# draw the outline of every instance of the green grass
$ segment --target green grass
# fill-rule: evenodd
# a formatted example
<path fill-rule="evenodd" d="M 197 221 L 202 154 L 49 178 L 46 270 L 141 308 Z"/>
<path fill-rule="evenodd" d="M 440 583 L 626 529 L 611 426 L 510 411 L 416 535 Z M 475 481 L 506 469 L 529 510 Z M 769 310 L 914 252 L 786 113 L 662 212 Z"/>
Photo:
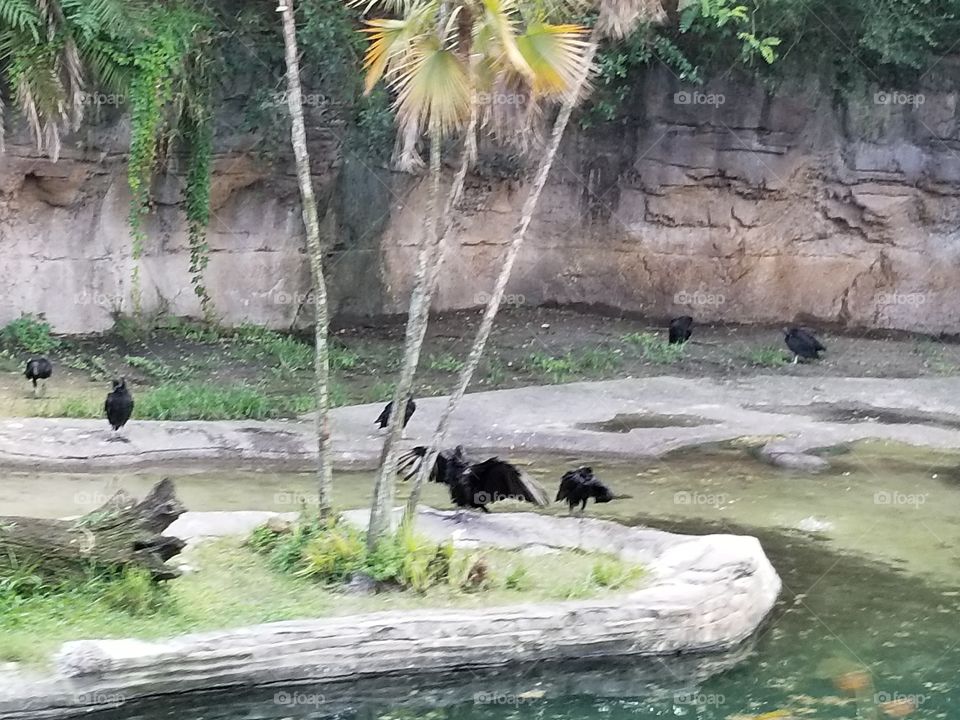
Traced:
<path fill-rule="evenodd" d="M 533 353 L 524 360 L 521 365 L 524 370 L 549 378 L 552 382 L 559 383 L 582 377 L 592 377 L 615 369 L 622 364 L 622 358 L 616 351 L 604 348 L 594 348 L 577 352 L 569 352 L 561 356 L 554 356 L 539 352 Z"/>
<path fill-rule="evenodd" d="M 428 358 L 427 367 L 431 370 L 442 372 L 458 372 L 464 367 L 464 362 L 456 358 L 452 355 L 448 353 L 437 355 L 432 355 Z"/>
<path fill-rule="evenodd" d="M 452 582 L 434 586 L 424 592 L 398 591 L 349 598 L 345 603 L 343 593 L 296 574 L 275 570 L 268 558 L 238 544 L 237 540 L 225 539 L 195 547 L 187 560 L 200 570 L 167 583 L 157 590 L 135 576 L 114 581 L 93 580 L 75 587 L 40 593 L 14 589 L 0 581 L 0 661 L 21 661 L 37 667 L 47 664 L 52 653 L 65 641 L 74 639 L 132 637 L 152 640 L 179 634 L 282 620 L 430 607 L 484 607 L 525 602 L 553 601 L 596 596 L 611 588 L 597 583 L 595 569 L 599 562 L 619 564 L 616 559 L 570 551 L 534 557 L 503 550 L 487 550 L 479 554 L 488 570 L 484 590 L 462 590 L 468 558 L 474 561 L 478 553 L 455 553 L 451 563 Z M 632 574 L 634 588 L 640 584 L 641 569 L 630 568 L 614 575 Z"/>
<path fill-rule="evenodd" d="M 21 315 L 21 317 L 4 326 L 1 333 L 6 349 L 15 352 L 21 352 L 36 355 L 45 355 L 61 347 L 61 341 L 52 335 L 50 326 L 42 316 Z"/>
<path fill-rule="evenodd" d="M 134 390 L 134 419 L 159 420 L 260 420 L 294 417 L 314 409 L 314 398 L 310 393 L 292 394 L 269 394 L 259 387 L 248 385 L 221 386 L 184 382 L 168 382 L 141 392 Z M 104 417 L 103 401 L 84 397 L 69 397 L 57 403 L 50 403 L 37 410 L 38 415 L 45 417 L 93 418 Z"/>
<path fill-rule="evenodd" d="M 752 366 L 773 368 L 782 367 L 788 364 L 789 360 L 786 353 L 780 348 L 774 345 L 770 345 L 757 348 L 751 349 L 744 353 L 743 358 Z"/>
<path fill-rule="evenodd" d="M 668 341 L 653 333 L 646 332 L 644 333 L 629 333 L 622 337 L 623 342 L 638 347 L 644 359 L 655 364 L 672 364 L 682 359 L 685 352 L 685 344 L 675 344 L 671 345 Z"/>
<path fill-rule="evenodd" d="M 182 378 L 184 374 L 184 368 L 174 369 L 160 361 L 145 357 L 139 356 L 126 356 L 123 361 L 130 367 L 138 370 L 151 377 L 162 380 L 172 380 L 176 378 Z"/>

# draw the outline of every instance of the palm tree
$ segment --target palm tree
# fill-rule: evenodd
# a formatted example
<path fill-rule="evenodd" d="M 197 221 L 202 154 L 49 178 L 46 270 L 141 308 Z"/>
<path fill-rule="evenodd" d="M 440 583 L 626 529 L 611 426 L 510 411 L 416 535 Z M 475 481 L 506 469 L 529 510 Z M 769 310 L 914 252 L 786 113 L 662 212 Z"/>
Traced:
<path fill-rule="evenodd" d="M 441 444 L 446 437 L 453 414 L 463 397 L 482 356 L 505 292 L 515 262 L 523 243 L 573 110 L 584 94 L 595 55 L 603 37 L 622 38 L 631 32 L 639 22 L 662 22 L 666 16 L 659 0 L 601 0 L 598 13 L 582 63 L 578 68 L 572 90 L 568 92 L 554 122 L 548 144 L 542 156 L 498 276 L 489 298 L 473 344 L 458 378 L 457 386 L 449 399 L 430 443 L 428 453 L 414 481 L 404 515 L 404 524 L 413 525 L 423 483 L 435 461 Z"/>
<path fill-rule="evenodd" d="M 287 97 L 291 120 L 292 142 L 296 163 L 314 292 L 315 323 L 315 341 L 316 429 L 318 445 L 317 478 L 319 513 L 322 518 L 330 514 L 332 503 L 332 447 L 328 413 L 329 393 L 328 318 L 327 295 L 323 271 L 323 257 L 320 236 L 320 229 L 306 140 L 298 50 L 293 0 L 281 0 L 277 10 L 282 15 L 287 81 Z"/>
<path fill-rule="evenodd" d="M 395 104 L 399 126 L 397 154 L 401 168 L 410 169 L 421 164 L 415 147 L 423 127 L 428 127 L 430 142 L 430 198 L 425 237 L 420 247 L 408 318 L 403 365 L 393 396 L 394 408 L 401 408 L 411 390 L 428 321 L 432 295 L 438 279 L 444 241 L 449 230 L 449 216 L 462 193 L 465 176 L 475 153 L 475 133 L 481 111 L 481 91 L 492 101 L 491 89 L 513 89 L 532 104 L 542 97 L 570 91 L 585 50 L 583 27 L 549 24 L 550 13 L 540 4 L 517 0 L 385 0 L 383 9 L 400 17 L 367 21 L 370 42 L 365 60 L 367 91 L 384 76 L 396 92 Z M 403 412 L 394 412 L 391 416 L 375 486 L 367 544 L 373 547 L 388 529 L 395 493 L 395 449 L 402 430 Z M 441 147 L 443 139 L 464 127 L 468 124 L 461 164 L 447 196 L 446 214 L 440 215 Z"/>
<path fill-rule="evenodd" d="M 84 116 L 86 75 L 92 74 L 101 88 L 121 88 L 127 69 L 120 59 L 140 29 L 144 3 L 140 0 L 89 0 L 81 3 L 58 0 L 0 0 L 0 74 L 10 88 L 35 140 L 38 152 L 47 154 L 56 162 L 61 148 L 61 136 L 64 132 L 77 129 Z M 4 146 L 3 103 L 0 97 L 0 152 Z"/>

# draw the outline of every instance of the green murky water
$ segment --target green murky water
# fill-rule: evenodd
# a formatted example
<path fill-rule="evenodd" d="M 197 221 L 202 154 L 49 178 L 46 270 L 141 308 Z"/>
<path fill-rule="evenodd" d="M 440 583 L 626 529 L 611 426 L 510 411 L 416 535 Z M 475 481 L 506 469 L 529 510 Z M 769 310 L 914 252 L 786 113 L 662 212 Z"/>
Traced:
<path fill-rule="evenodd" d="M 310 687 L 276 688 L 173 702 L 138 704 L 95 715 L 106 720 L 195 718 L 199 720 L 307 718 L 381 719 L 489 719 L 536 718 L 566 720 L 673 718 L 739 720 L 777 711 L 796 718 L 883 718 L 891 700 L 914 706 L 910 718 L 960 718 L 960 468 L 960 456 L 867 443 L 830 457 L 834 469 L 814 477 L 770 468 L 736 450 L 684 453 L 656 461 L 615 465 L 592 462 L 599 475 L 631 499 L 587 509 L 591 515 L 685 532 L 732 532 L 756 534 L 783 579 L 785 588 L 773 617 L 737 665 L 716 674 L 693 657 L 582 668 L 544 667 L 501 675 L 466 675 L 413 682 L 311 691 Z M 248 472 L 165 473 L 177 478 L 181 495 L 191 509 L 288 509 L 310 491 L 310 476 Z M 77 492 L 106 494 L 119 484 L 138 493 L 159 476 L 147 473 L 104 480 L 80 475 L 6 476 L 0 483 L 0 508 L 51 516 L 80 514 Z M 341 505 L 353 506 L 365 503 L 369 480 L 365 474 L 341 476 L 337 486 Z M 836 685 L 836 677 L 860 669 L 869 671 L 870 683 L 857 697 Z M 529 469 L 553 487 L 562 464 L 552 460 L 552 468 L 534 461 Z M 427 502 L 445 507 L 442 490 L 432 487 Z"/>

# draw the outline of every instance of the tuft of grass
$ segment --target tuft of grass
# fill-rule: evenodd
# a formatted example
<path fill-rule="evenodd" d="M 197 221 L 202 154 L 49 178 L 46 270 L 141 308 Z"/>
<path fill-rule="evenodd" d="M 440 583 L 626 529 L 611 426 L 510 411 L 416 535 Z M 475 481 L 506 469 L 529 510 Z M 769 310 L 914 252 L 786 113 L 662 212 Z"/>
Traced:
<path fill-rule="evenodd" d="M 593 585 L 600 588 L 617 589 L 634 582 L 643 576 L 644 572 L 642 567 L 625 563 L 614 557 L 598 559 L 591 568 L 590 579 Z"/>
<path fill-rule="evenodd" d="M 87 397 L 74 396 L 67 398 L 56 404 L 46 404 L 36 412 L 39 417 L 58 417 L 88 419 L 103 417 L 104 413 L 103 400 L 97 401 Z"/>
<path fill-rule="evenodd" d="M 149 358 L 141 356 L 125 356 L 124 361 L 127 365 L 140 371 L 154 378 L 165 380 L 171 380 L 183 376 L 185 370 L 175 370 L 162 362 Z"/>
<path fill-rule="evenodd" d="M 521 363 L 525 370 L 545 375 L 555 383 L 559 383 L 574 378 L 593 375 L 611 370 L 619 366 L 623 360 L 615 351 L 604 348 L 594 348 L 575 353 L 569 352 L 561 356 L 553 356 L 539 352 L 533 353 Z"/>
<path fill-rule="evenodd" d="M 5 347 L 11 351 L 39 355 L 50 353 L 61 347 L 61 341 L 52 335 L 51 327 L 42 316 L 23 314 L 20 318 L 12 321 L 2 328 L 2 335 Z"/>
<path fill-rule="evenodd" d="M 233 353 L 242 360 L 253 362 L 263 362 L 288 372 L 302 371 L 312 368 L 314 360 L 314 348 L 293 337 L 255 326 L 242 326 L 235 330 L 233 338 Z"/>
<path fill-rule="evenodd" d="M 672 364 L 682 359 L 685 353 L 685 344 L 676 344 L 672 345 L 665 339 L 653 333 L 646 332 L 642 333 L 628 333 L 621 338 L 624 342 L 639 348 L 644 359 L 655 364 Z"/>
<path fill-rule="evenodd" d="M 743 356 L 746 361 L 751 365 L 759 367 L 781 367 L 789 363 L 787 355 L 782 349 L 774 345 L 769 345 L 758 348 L 755 348 L 748 351 Z"/>
<path fill-rule="evenodd" d="M 464 367 L 464 362 L 454 357 L 452 354 L 446 353 L 438 355 L 431 355 L 427 364 L 429 369 L 440 372 L 458 372 Z"/>
<path fill-rule="evenodd" d="M 148 390 L 136 399 L 134 411 L 136 418 L 158 420 L 232 420 L 253 419 L 260 420 L 294 416 L 310 411 L 313 406 L 313 397 L 309 394 L 294 394 L 268 395 L 258 387 L 247 385 L 217 386 L 194 383 L 169 382 Z"/>
<path fill-rule="evenodd" d="M 361 358 L 360 354 L 345 347 L 338 345 L 332 345 L 329 349 L 328 357 L 331 369 L 336 370 L 356 370 L 361 364 Z"/>

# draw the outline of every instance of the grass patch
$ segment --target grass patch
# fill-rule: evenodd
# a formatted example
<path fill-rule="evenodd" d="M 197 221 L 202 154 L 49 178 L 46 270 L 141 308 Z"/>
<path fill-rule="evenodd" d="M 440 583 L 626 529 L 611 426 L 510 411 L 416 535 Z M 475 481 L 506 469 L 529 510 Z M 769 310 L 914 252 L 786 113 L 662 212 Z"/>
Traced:
<path fill-rule="evenodd" d="M 770 345 L 752 349 L 745 353 L 743 357 L 750 365 L 758 367 L 769 367 L 773 368 L 782 367 L 788 364 L 789 360 L 786 353 L 780 348 L 774 345 Z"/>
<path fill-rule="evenodd" d="M 521 363 L 524 370 L 546 376 L 556 384 L 570 379 L 587 376 L 592 376 L 613 370 L 622 365 L 622 358 L 616 351 L 605 348 L 593 348 L 577 352 L 569 352 L 561 356 L 552 356 L 545 353 L 536 352 L 532 354 Z"/>
<path fill-rule="evenodd" d="M 0 661 L 24 662 L 34 666 L 44 665 L 60 644 L 70 639 L 127 637 L 155 639 L 179 634 L 283 620 L 430 607 L 485 607 L 524 602 L 553 601 L 594 596 L 614 589 L 627 590 L 640 585 L 643 570 L 608 557 L 571 551 L 533 557 L 506 550 L 462 551 L 443 550 L 445 561 L 435 560 L 438 548 L 448 547 L 417 539 L 412 548 L 391 544 L 363 562 L 380 577 L 407 577 L 410 583 L 405 588 L 345 599 L 336 582 L 321 579 L 340 577 L 365 554 L 345 530 L 345 548 L 313 547 L 317 535 L 306 532 L 297 542 L 286 540 L 284 553 L 261 529 L 243 547 L 234 539 L 224 539 L 192 548 L 188 562 L 200 570 L 156 587 L 137 574 L 39 590 L 27 572 L 22 578 L 0 580 Z M 436 582 L 425 587 L 415 585 L 432 574 Z M 331 556 L 337 559 L 332 574 L 328 562 Z M 303 560 L 307 548 L 314 554 Z"/>
<path fill-rule="evenodd" d="M 655 364 L 672 364 L 682 359 L 685 352 L 685 344 L 675 344 L 671 345 L 668 341 L 653 333 L 646 332 L 644 333 L 630 333 L 623 336 L 622 340 L 626 343 L 637 347 L 640 351 L 643 358 Z"/>
<path fill-rule="evenodd" d="M 454 357 L 452 354 L 446 353 L 438 355 L 430 355 L 427 365 L 429 369 L 441 372 L 458 372 L 464 367 L 464 362 Z"/>
<path fill-rule="evenodd" d="M 4 326 L 1 333 L 4 345 L 8 351 L 16 353 L 25 353 L 33 355 L 44 355 L 52 352 L 61 346 L 61 341 L 52 335 L 50 324 L 41 317 L 26 314 Z"/>
<path fill-rule="evenodd" d="M 268 395 L 259 387 L 247 385 L 215 386 L 193 383 L 166 383 L 135 397 L 135 418 L 158 420 L 218 420 L 265 419 L 295 416 L 310 411 L 313 406 L 313 397 L 309 394 L 290 394 Z"/>

